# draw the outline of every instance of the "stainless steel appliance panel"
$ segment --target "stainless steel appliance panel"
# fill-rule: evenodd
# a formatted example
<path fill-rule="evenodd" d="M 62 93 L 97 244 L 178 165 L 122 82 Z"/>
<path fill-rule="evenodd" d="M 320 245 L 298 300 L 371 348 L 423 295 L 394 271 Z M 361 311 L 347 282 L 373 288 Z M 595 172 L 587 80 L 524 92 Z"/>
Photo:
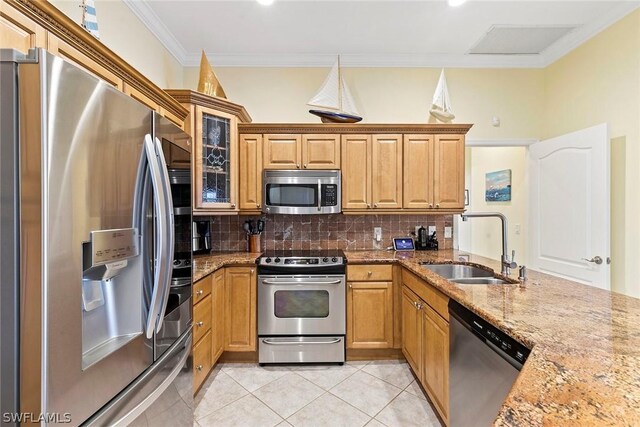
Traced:
<path fill-rule="evenodd" d="M 450 370 L 449 374 L 450 394 L 449 398 L 450 406 L 450 426 L 455 427 L 482 427 L 492 425 L 505 399 L 517 377 L 521 366 L 519 362 L 511 358 L 494 344 L 472 332 L 473 327 L 468 324 L 465 320 L 452 313 L 450 307 Z M 476 327 L 485 327 L 479 321 Z"/>
<path fill-rule="evenodd" d="M 41 259 L 34 250 L 23 261 L 22 269 L 37 271 L 42 264 L 42 296 L 33 287 L 33 277 L 23 282 L 37 302 L 42 298 L 43 316 L 43 344 L 42 413 L 72 413 L 72 424 L 80 424 L 121 391 L 153 363 L 152 342 L 144 337 L 145 314 L 143 292 L 143 255 L 125 251 L 118 255 L 123 248 L 116 246 L 116 240 L 102 248 L 115 256 L 106 266 L 109 273 L 102 281 L 82 277 L 86 267 L 83 254 L 91 240 L 92 232 L 111 230 L 128 230 L 142 240 L 152 237 L 140 235 L 137 213 L 140 165 L 144 163 L 144 138 L 151 130 L 151 115 L 148 109 L 77 67 L 41 50 L 38 64 L 24 64 L 19 67 L 21 110 L 22 156 L 34 156 L 29 162 L 40 163 L 41 192 L 35 192 L 38 199 L 24 197 L 22 203 L 32 203 L 29 208 L 42 212 Z M 24 325 L 38 337 L 40 324 Z M 29 233 L 39 232 L 35 225 Z M 30 375 L 39 376 L 40 372 L 31 371 Z M 24 349 L 23 353 L 37 349 Z"/>
<path fill-rule="evenodd" d="M 259 337 L 259 363 L 343 363 L 345 360 L 345 347 L 344 336 L 325 336 L 319 337 L 296 336 L 292 337 Z"/>
<path fill-rule="evenodd" d="M 258 335 L 340 335 L 346 333 L 345 276 L 341 275 L 258 275 Z"/>
<path fill-rule="evenodd" d="M 20 213 L 18 199 L 19 194 L 18 165 L 17 89 L 17 64 L 12 54 L 6 51 L 0 51 L 0 55 L 6 55 L 0 63 L 0 86 L 2 94 L 0 102 L 0 183 L 0 263 L 0 415 L 19 413 L 19 377 L 18 373 L 19 351 L 19 223 Z M 17 426 L 16 422 L 2 418 L 2 425 Z"/>

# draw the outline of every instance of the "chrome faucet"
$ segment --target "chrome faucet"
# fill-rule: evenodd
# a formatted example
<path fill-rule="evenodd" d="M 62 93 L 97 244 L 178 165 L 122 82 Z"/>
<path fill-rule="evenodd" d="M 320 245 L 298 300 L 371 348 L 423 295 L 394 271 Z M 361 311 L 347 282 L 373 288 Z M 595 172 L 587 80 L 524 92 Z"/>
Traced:
<path fill-rule="evenodd" d="M 466 222 L 468 218 L 479 217 L 495 217 L 501 219 L 502 225 L 502 240 L 501 273 L 504 275 L 510 275 L 510 269 L 518 267 L 514 260 L 515 258 L 515 249 L 512 253 L 511 259 L 508 258 L 507 239 L 507 229 L 508 231 L 507 218 L 502 213 L 496 212 L 470 212 L 468 213 L 461 214 L 461 219 Z"/>

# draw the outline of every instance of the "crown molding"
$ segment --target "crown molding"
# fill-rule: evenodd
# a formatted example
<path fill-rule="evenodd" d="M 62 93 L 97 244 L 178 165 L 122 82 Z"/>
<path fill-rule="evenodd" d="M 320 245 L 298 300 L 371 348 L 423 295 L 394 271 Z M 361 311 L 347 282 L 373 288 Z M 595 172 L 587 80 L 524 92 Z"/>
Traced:
<path fill-rule="evenodd" d="M 581 26 L 572 31 L 547 48 L 541 55 L 541 67 L 544 68 L 550 65 L 604 30 L 640 7 L 640 1 L 627 1 L 617 7 L 613 8 L 607 13 L 602 15 L 596 20 Z"/>
<path fill-rule="evenodd" d="M 161 43 L 176 59 L 183 67 L 186 66 L 186 59 L 188 55 L 187 51 L 170 30 L 166 26 L 157 15 L 150 6 L 147 1 L 133 0 L 123 0 L 124 3 L 156 37 Z"/>
<path fill-rule="evenodd" d="M 581 26 L 563 37 L 540 54 L 522 55 L 437 54 L 390 54 L 382 55 L 360 54 L 341 54 L 341 66 L 346 67 L 395 67 L 399 68 L 414 67 L 483 68 L 544 68 L 556 61 L 622 18 L 640 7 L 640 1 L 626 1 L 590 23 Z M 217 67 L 330 67 L 335 61 L 336 55 L 330 54 L 220 54 L 213 52 L 206 52 L 208 59 Z M 199 67 L 201 52 L 188 52 L 152 9 L 147 1 L 133 0 L 122 0 L 174 57 L 185 67 Z"/>
<path fill-rule="evenodd" d="M 535 143 L 539 142 L 539 140 L 534 138 L 526 138 L 504 139 L 475 139 L 467 138 L 464 144 L 468 147 L 527 147 Z"/>

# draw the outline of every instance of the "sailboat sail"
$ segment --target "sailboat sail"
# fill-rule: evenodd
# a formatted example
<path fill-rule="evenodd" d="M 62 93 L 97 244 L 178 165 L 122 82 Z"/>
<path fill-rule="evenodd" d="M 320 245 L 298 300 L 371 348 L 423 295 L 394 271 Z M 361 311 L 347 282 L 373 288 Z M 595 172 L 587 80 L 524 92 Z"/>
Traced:
<path fill-rule="evenodd" d="M 430 111 L 430 114 L 437 119 L 446 122 L 450 121 L 455 118 L 455 116 L 452 111 L 451 103 L 447 86 L 444 70 L 443 68 L 434 94 Z"/>
<path fill-rule="evenodd" d="M 339 58 L 331 69 L 324 82 L 316 94 L 308 101 L 308 105 L 337 111 L 355 115 L 358 115 L 352 95 L 341 74 Z"/>

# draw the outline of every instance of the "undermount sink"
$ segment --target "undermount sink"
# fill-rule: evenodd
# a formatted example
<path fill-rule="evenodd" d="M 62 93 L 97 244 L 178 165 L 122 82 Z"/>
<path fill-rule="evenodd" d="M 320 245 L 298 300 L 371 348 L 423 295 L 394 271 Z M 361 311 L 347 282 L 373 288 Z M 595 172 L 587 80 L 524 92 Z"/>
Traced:
<path fill-rule="evenodd" d="M 450 281 L 458 284 L 475 285 L 494 285 L 511 284 L 511 282 L 495 277 L 493 271 L 468 265 L 458 264 L 433 264 L 423 263 L 422 266 L 427 269 L 437 274 Z"/>
<path fill-rule="evenodd" d="M 424 267 L 448 280 L 472 278 L 493 278 L 494 274 L 492 271 L 472 266 L 459 264 L 423 264 Z"/>

